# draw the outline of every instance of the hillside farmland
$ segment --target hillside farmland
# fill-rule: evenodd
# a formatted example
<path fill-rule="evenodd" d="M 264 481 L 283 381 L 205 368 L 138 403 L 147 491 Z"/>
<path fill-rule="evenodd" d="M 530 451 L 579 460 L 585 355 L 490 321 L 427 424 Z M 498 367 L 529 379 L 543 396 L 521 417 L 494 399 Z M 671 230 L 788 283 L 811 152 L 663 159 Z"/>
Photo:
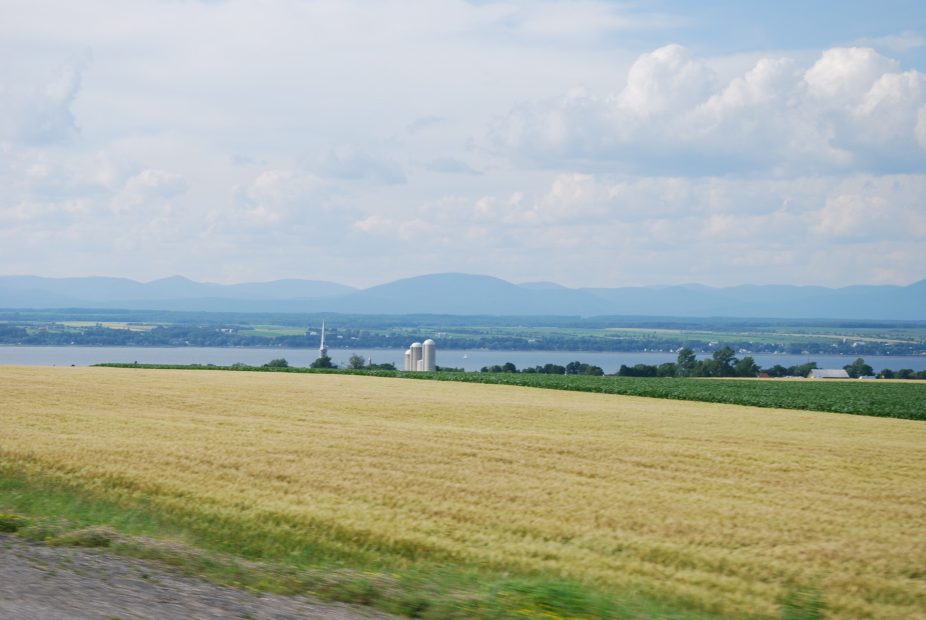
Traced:
<path fill-rule="evenodd" d="M 830 618 L 926 618 L 926 585 L 922 568 L 926 546 L 926 426 L 924 422 L 518 387 L 327 374 L 246 373 L 90 368 L 6 367 L 0 377 L 3 468 L 127 506 L 143 505 L 191 532 L 190 539 L 248 557 L 315 565 L 356 565 L 375 571 L 452 570 L 542 577 L 618 596 L 632 589 L 723 617 L 778 617 L 781 598 L 799 587 L 820 588 Z"/>

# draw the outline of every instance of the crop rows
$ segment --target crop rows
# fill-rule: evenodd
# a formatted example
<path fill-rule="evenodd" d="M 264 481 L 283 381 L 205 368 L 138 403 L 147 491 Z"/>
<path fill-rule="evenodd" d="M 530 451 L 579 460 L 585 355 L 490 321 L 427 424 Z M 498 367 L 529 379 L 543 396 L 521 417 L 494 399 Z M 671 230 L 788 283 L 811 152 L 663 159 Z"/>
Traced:
<path fill-rule="evenodd" d="M 20 366 L 0 372 L 2 455 L 0 482 L 4 470 L 122 508 L 127 515 L 143 508 L 167 527 L 214 551 L 336 574 L 345 567 L 401 581 L 498 583 L 497 579 L 539 580 L 557 587 L 550 599 L 536 599 L 535 614 L 519 611 L 516 617 L 544 619 L 690 618 L 678 613 L 600 613 L 589 602 L 546 614 L 545 600 L 568 604 L 572 592 L 585 592 L 584 600 L 625 600 L 631 592 L 727 619 L 822 618 L 818 607 L 797 612 L 783 604 L 788 593 L 816 589 L 828 620 L 926 618 L 926 582 L 923 577 L 926 509 L 926 426 L 915 422 L 776 410 L 772 416 L 754 408 L 649 398 L 617 398 L 587 393 L 330 374 L 281 374 Z M 455 615 L 430 611 L 424 618 L 512 618 L 495 609 Z M 14 512 L 9 497 L 0 487 L 0 512 Z M 605 378 L 598 386 L 623 385 L 619 378 Z M 559 385 L 577 387 L 583 383 L 557 377 Z M 509 382 L 520 377 L 481 377 Z M 728 382 L 690 380 L 696 385 Z"/>
<path fill-rule="evenodd" d="M 225 370 L 241 370 L 271 372 L 331 373 L 518 386 L 539 388 L 742 405 L 769 408 L 822 411 L 849 414 L 917 420 L 926 420 L 926 385 L 899 382 L 863 381 L 675 379 L 518 374 L 472 373 L 428 373 L 397 371 L 332 370 L 296 368 L 266 368 L 242 366 L 235 367 L 105 364 L 101 366 L 139 368 Z"/>

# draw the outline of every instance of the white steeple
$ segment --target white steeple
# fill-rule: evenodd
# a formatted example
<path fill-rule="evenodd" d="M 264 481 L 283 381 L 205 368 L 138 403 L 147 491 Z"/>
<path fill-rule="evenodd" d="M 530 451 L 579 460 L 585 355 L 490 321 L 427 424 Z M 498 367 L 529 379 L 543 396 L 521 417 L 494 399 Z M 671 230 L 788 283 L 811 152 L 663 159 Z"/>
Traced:
<path fill-rule="evenodd" d="M 328 352 L 325 343 L 325 323 L 323 319 L 321 335 L 321 340 L 319 352 L 319 358 L 327 356 Z"/>

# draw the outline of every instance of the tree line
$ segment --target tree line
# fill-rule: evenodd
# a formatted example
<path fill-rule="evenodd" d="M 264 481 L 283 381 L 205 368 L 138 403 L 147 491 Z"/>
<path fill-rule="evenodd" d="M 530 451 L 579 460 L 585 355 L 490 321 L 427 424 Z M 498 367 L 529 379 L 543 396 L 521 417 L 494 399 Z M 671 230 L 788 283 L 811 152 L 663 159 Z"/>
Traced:
<path fill-rule="evenodd" d="M 22 325 L 0 325 L 0 344 L 46 345 L 163 346 L 318 348 L 321 335 L 309 333 L 319 328 L 307 328 L 306 334 L 271 337 L 252 335 L 234 325 L 194 326 L 180 324 L 159 326 L 152 329 L 136 331 L 98 326 L 75 330 L 52 324 L 48 329 L 37 331 L 30 325 L 32 333 Z M 533 336 L 489 335 L 465 338 L 442 338 L 438 340 L 438 348 L 452 350 L 472 349 L 553 351 L 654 352 L 687 349 L 699 352 L 716 352 L 719 343 L 685 338 L 575 336 L 554 334 Z M 926 351 L 923 343 L 839 342 L 834 345 L 813 341 L 782 343 L 739 341 L 725 343 L 725 347 L 757 353 L 820 354 L 887 355 L 916 355 Z M 332 349 L 356 347 L 396 349 L 407 349 L 412 343 L 430 336 L 424 332 L 381 334 L 362 329 L 334 329 L 330 330 L 328 345 Z"/>
<path fill-rule="evenodd" d="M 790 366 L 775 365 L 769 368 L 760 368 L 752 357 L 748 356 L 738 360 L 735 351 L 728 346 L 713 353 L 711 358 L 698 360 L 694 351 L 688 348 L 679 349 L 677 361 L 654 365 L 638 364 L 632 367 L 623 364 L 616 375 L 631 377 L 749 377 L 756 378 L 763 373 L 773 378 L 792 377 L 807 377 L 811 371 L 819 368 L 816 362 Z M 860 357 L 851 364 L 843 366 L 850 378 L 869 377 L 926 380 L 926 371 L 915 371 L 911 369 L 903 369 L 896 371 L 885 369 L 878 373 Z"/>
<path fill-rule="evenodd" d="M 549 363 L 542 366 L 527 367 L 520 370 L 513 363 L 509 362 L 502 365 L 485 366 L 481 368 L 480 372 L 487 373 L 515 373 L 538 374 L 573 375 L 600 376 L 604 375 L 603 369 L 597 366 L 596 366 L 577 361 L 568 363 L 564 366 Z"/>

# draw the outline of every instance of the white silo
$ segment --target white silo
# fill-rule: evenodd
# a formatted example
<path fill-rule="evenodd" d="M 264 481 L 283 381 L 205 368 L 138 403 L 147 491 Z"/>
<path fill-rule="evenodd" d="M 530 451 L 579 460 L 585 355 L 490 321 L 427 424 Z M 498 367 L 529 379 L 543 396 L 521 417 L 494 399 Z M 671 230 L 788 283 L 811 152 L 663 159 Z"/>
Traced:
<path fill-rule="evenodd" d="M 412 370 L 411 361 L 411 351 L 410 349 L 405 352 L 405 362 L 404 371 L 408 371 Z"/>
<path fill-rule="evenodd" d="M 424 369 L 423 364 L 423 360 L 419 359 L 417 362 L 417 366 L 416 370 L 419 371 L 423 371 Z"/>
<path fill-rule="evenodd" d="M 428 339 L 423 344 L 423 371 L 436 371 L 436 345 L 433 339 Z"/>
<path fill-rule="evenodd" d="M 413 370 L 418 370 L 418 362 L 422 360 L 422 344 L 416 342 L 411 345 L 410 350 L 411 354 L 410 361 L 411 362 L 410 369 Z"/>

